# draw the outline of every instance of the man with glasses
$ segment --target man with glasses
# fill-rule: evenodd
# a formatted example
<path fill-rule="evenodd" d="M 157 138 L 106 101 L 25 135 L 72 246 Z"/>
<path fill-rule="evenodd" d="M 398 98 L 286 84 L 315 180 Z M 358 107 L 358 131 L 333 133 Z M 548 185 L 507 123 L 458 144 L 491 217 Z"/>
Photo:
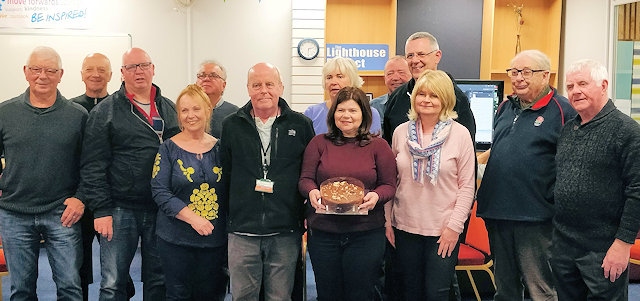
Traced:
<path fill-rule="evenodd" d="M 212 60 L 201 62 L 197 77 L 196 84 L 202 88 L 208 96 L 211 102 L 213 109 L 210 122 L 210 134 L 216 138 L 220 138 L 222 127 L 222 122 L 224 118 L 238 110 L 237 106 L 231 103 L 227 102 L 222 98 L 226 85 L 226 80 L 227 76 L 225 68 L 219 63 Z"/>
<path fill-rule="evenodd" d="M 0 164 L 0 191 L 0 230 L 11 282 L 11 300 L 37 300 L 36 289 L 38 270 L 38 258 L 42 240 L 47 253 L 57 291 L 57 298 L 63 300 L 82 300 L 79 271 L 82 261 L 81 227 L 78 222 L 84 213 L 83 198 L 78 195 L 76 190 L 79 183 L 80 153 L 87 112 L 79 105 L 69 101 L 61 95 L 57 88 L 63 74 L 60 56 L 53 48 L 37 46 L 29 56 L 23 71 L 29 86 L 23 94 L 0 104 L 0 153 L 5 152 L 6 170 Z"/>
<path fill-rule="evenodd" d="M 494 261 L 496 288 L 495 300 L 523 300 L 524 288 L 528 290 L 532 300 L 557 300 L 549 262 L 554 208 L 553 188 L 556 180 L 556 164 L 555 159 L 558 139 L 562 126 L 577 114 L 566 98 L 558 94 L 557 90 L 549 85 L 550 77 L 550 60 L 545 54 L 537 50 L 525 50 L 515 56 L 506 72 L 510 78 L 514 93 L 498 107 L 494 123 L 494 139 L 491 152 L 477 196 L 478 206 L 477 215 L 484 218 L 488 230 L 491 249 Z"/>
<path fill-rule="evenodd" d="M 397 88 L 389 97 L 383 119 L 383 137 L 391 144 L 393 132 L 398 125 L 408 121 L 407 113 L 411 107 L 410 96 L 417 79 L 424 70 L 436 70 L 439 62 L 442 56 L 442 52 L 435 37 L 429 33 L 425 32 L 416 32 L 407 39 L 405 46 L 405 56 L 413 78 L 403 85 Z M 469 131 L 474 142 L 476 129 L 475 120 L 467 96 L 454 84 L 456 99 L 454 110 L 458 115 L 457 121 L 466 127 Z"/>
<path fill-rule="evenodd" d="M 123 82 L 119 90 L 102 101 L 92 110 L 88 120 L 83 143 L 80 193 L 94 212 L 94 228 L 102 237 L 100 245 L 101 255 L 101 277 L 100 300 L 127 300 L 126 286 L 130 267 L 140 239 L 142 260 L 143 299 L 148 300 L 165 300 L 164 278 L 157 250 L 155 231 L 157 208 L 151 194 L 150 181 L 158 148 L 162 142 L 179 132 L 176 110 L 172 101 L 161 95 L 159 87 L 152 83 L 155 68 L 148 54 L 140 48 L 132 48 L 123 54 L 121 71 Z"/>

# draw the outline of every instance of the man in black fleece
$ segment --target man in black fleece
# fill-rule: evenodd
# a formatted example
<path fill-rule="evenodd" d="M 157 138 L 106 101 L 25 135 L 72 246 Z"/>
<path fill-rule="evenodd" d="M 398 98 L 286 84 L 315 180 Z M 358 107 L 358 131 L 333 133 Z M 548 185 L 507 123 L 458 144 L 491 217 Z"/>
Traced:
<path fill-rule="evenodd" d="M 90 53 L 84 58 L 80 72 L 81 78 L 85 85 L 86 92 L 79 96 L 69 99 L 81 105 L 89 112 L 100 102 L 109 95 L 107 86 L 112 77 L 112 69 L 110 59 L 103 54 L 99 53 Z M 82 232 L 83 262 L 80 270 L 80 274 L 83 297 L 84 301 L 88 301 L 88 285 L 93 282 L 92 255 L 92 245 L 94 236 L 100 237 L 95 231 L 93 222 L 94 218 L 93 213 L 90 209 L 85 208 L 85 213 L 80 221 Z M 130 299 L 135 293 L 135 287 L 130 276 L 127 283 L 127 293 Z"/>
<path fill-rule="evenodd" d="M 438 70 L 438 65 L 442 56 L 442 52 L 435 37 L 429 33 L 425 32 L 416 32 L 407 39 L 405 46 L 405 57 L 409 65 L 411 73 L 413 78 L 392 92 L 387 103 L 385 112 L 380 112 L 383 119 L 383 138 L 391 144 L 393 132 L 398 125 L 408 121 L 407 114 L 411 105 L 410 97 L 418 77 L 426 70 Z M 458 114 L 457 121 L 468 129 L 474 142 L 475 140 L 476 126 L 475 121 L 468 98 L 455 84 L 455 80 L 453 79 L 456 98 L 456 103 L 453 110 Z"/>
<path fill-rule="evenodd" d="M 559 139 L 556 158 L 557 166 L 557 175 L 554 193 L 557 210 L 554 220 L 551 266 L 557 283 L 558 300 L 628 300 L 628 269 L 630 250 L 640 226 L 640 126 L 636 121 L 619 111 L 608 97 L 607 69 L 599 63 L 591 60 L 582 60 L 573 64 L 567 69 L 565 82 L 569 101 L 579 115 L 565 124 Z"/>

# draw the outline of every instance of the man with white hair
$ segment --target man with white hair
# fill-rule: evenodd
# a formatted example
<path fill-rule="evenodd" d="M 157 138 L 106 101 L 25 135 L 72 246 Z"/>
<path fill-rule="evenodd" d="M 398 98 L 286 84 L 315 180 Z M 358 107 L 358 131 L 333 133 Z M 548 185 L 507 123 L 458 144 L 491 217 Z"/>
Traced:
<path fill-rule="evenodd" d="M 226 69 L 219 63 L 212 60 L 202 62 L 198 72 L 196 75 L 197 79 L 196 84 L 203 89 L 210 99 L 213 110 L 211 114 L 210 127 L 210 134 L 219 139 L 222 131 L 222 121 L 228 116 L 234 113 L 238 110 L 237 106 L 224 100 L 222 96 L 226 87 L 226 80 L 227 76 Z"/>
<path fill-rule="evenodd" d="M 63 97 L 57 88 L 63 74 L 60 56 L 54 49 L 47 47 L 37 47 L 32 52 L 22 70 L 29 85 L 24 93 L 0 104 L 0 153 L 5 153 L 6 169 L 0 165 L 0 191 L 0 230 L 11 282 L 11 300 L 37 300 L 36 289 L 39 251 L 43 238 L 57 291 L 57 298 L 61 300 L 82 300 L 79 271 L 82 261 L 81 227 L 78 222 L 84 213 L 84 204 L 76 194 L 79 181 L 80 154 L 87 113 L 85 109 Z"/>
<path fill-rule="evenodd" d="M 591 60 L 581 60 L 567 67 L 565 83 L 569 101 L 578 114 L 564 126 L 558 141 L 556 160 L 557 164 L 557 175 L 554 193 L 556 210 L 552 246 L 551 266 L 556 279 L 556 287 L 559 300 L 628 300 L 628 268 L 631 248 L 640 227 L 640 152 L 640 126 L 635 120 L 616 109 L 612 100 L 608 98 L 608 77 L 606 68 L 598 62 Z"/>

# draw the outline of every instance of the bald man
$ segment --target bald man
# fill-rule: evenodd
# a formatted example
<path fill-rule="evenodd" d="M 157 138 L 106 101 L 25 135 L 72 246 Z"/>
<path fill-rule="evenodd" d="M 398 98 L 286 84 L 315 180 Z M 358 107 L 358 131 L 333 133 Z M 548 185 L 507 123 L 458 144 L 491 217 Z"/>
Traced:
<path fill-rule="evenodd" d="M 300 251 L 303 226 L 303 208 L 304 200 L 297 190 L 304 149 L 315 133 L 310 119 L 300 113 L 293 111 L 281 97 L 284 89 L 278 68 L 268 63 L 258 63 L 249 70 L 247 85 L 250 101 L 223 121 L 221 144 L 223 168 L 227 173 L 229 189 L 229 222 L 228 261 L 231 278 L 231 289 L 234 300 L 257 300 L 263 282 L 265 300 L 291 300 L 297 258 Z"/>
<path fill-rule="evenodd" d="M 100 53 L 91 53 L 84 58 L 80 72 L 81 78 L 85 85 L 85 93 L 70 100 L 83 106 L 89 112 L 101 101 L 109 95 L 107 86 L 112 77 L 112 70 L 111 63 L 108 57 Z M 88 288 L 89 284 L 93 283 L 92 255 L 92 245 L 95 234 L 93 222 L 93 212 L 89 209 L 85 207 L 85 212 L 80 221 L 82 231 L 83 261 L 80 271 L 81 284 L 84 301 L 88 301 Z M 128 296 L 131 297 L 135 294 L 135 287 L 130 276 L 127 283 L 127 288 Z"/>
<path fill-rule="evenodd" d="M 157 249 L 155 232 L 157 208 L 151 194 L 150 181 L 158 148 L 161 143 L 179 132 L 176 110 L 172 101 L 162 95 L 159 87 L 153 83 L 155 67 L 149 55 L 141 48 L 132 48 L 123 54 L 121 70 L 123 81 L 120 89 L 100 102 L 92 111 L 88 120 L 83 144 L 80 192 L 94 214 L 94 228 L 100 235 L 101 277 L 100 300 L 127 300 L 126 284 L 130 266 L 140 240 L 142 255 L 143 300 L 165 300 L 164 278 Z"/>
<path fill-rule="evenodd" d="M 385 94 L 371 100 L 370 103 L 371 107 L 377 109 L 381 116 L 384 116 L 388 99 L 391 94 L 394 90 L 410 80 L 412 77 L 408 64 L 404 56 L 396 55 L 398 56 L 391 57 L 386 63 L 384 69 L 384 79 L 385 85 L 388 89 L 388 93 Z M 383 127 L 383 118 L 381 118 L 381 127 Z"/>
<path fill-rule="evenodd" d="M 112 77 L 112 72 L 110 60 L 103 54 L 99 53 L 91 53 L 85 57 L 82 64 L 81 75 L 82 80 L 85 84 L 86 90 L 85 94 L 79 96 L 71 99 L 73 101 L 81 105 L 89 112 L 102 100 L 108 96 L 107 86 Z"/>

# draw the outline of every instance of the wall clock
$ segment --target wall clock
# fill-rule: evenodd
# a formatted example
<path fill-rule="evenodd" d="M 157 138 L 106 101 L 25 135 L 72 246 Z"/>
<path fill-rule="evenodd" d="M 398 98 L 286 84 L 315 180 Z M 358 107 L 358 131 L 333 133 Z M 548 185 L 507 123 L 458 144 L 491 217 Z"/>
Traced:
<path fill-rule="evenodd" d="M 320 49 L 318 42 L 314 39 L 308 38 L 304 39 L 302 39 L 298 44 L 297 48 L 298 54 L 302 59 L 308 60 L 312 60 L 316 58 L 318 56 Z"/>

